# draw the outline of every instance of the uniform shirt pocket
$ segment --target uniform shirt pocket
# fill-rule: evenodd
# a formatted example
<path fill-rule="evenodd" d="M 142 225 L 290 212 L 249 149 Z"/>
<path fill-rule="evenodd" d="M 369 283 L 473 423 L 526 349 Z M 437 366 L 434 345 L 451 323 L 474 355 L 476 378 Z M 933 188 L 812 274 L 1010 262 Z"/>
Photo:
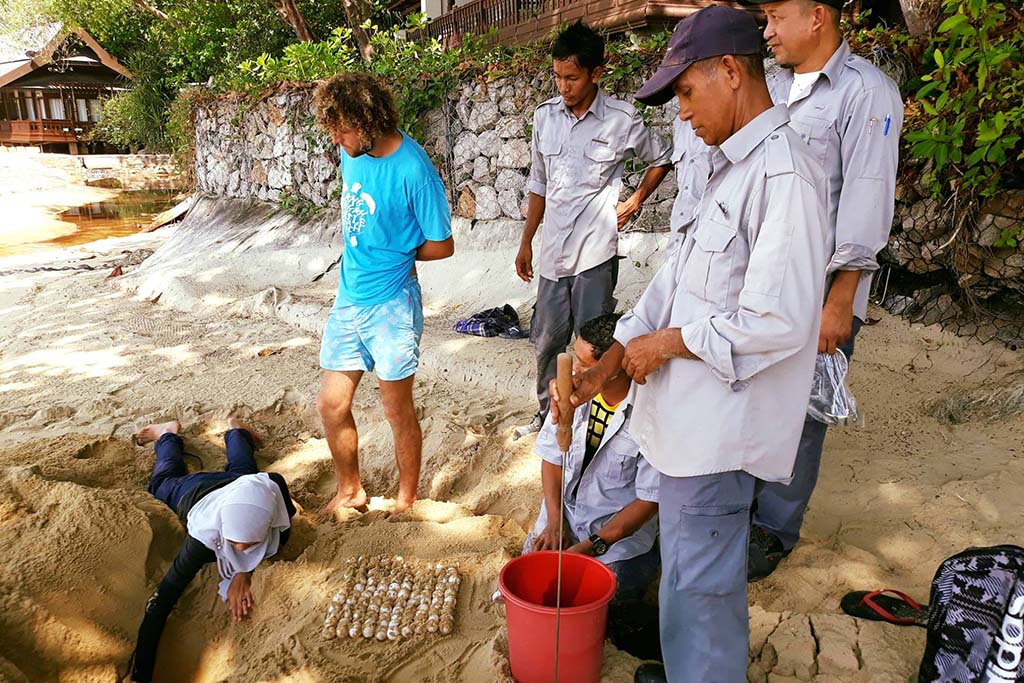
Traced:
<path fill-rule="evenodd" d="M 709 218 L 698 222 L 696 229 L 691 231 L 694 243 L 684 268 L 684 282 L 688 291 L 695 296 L 711 303 L 723 310 L 728 303 L 731 286 L 734 255 L 729 246 L 734 243 L 738 228 L 736 224 L 726 224 L 714 218 Z"/>
<path fill-rule="evenodd" d="M 562 155 L 563 144 L 561 140 L 550 135 L 546 137 L 541 137 L 538 142 L 538 151 L 542 154 L 548 186 L 563 187 L 568 184 L 566 161 Z"/>
<path fill-rule="evenodd" d="M 622 484 L 635 480 L 637 472 L 639 446 L 635 440 L 627 434 L 617 434 L 602 446 L 602 462 L 598 475 L 607 481 Z"/>
<path fill-rule="evenodd" d="M 594 139 L 585 144 L 583 151 L 585 168 L 581 169 L 581 180 L 596 187 L 603 186 L 610 178 L 611 172 L 618 160 L 617 144 L 614 140 Z"/>
<path fill-rule="evenodd" d="M 798 133 L 808 147 L 812 156 L 823 169 L 827 168 L 826 161 L 829 157 L 829 148 L 832 141 L 832 124 L 829 120 L 812 116 L 795 115 L 790 124 Z"/>

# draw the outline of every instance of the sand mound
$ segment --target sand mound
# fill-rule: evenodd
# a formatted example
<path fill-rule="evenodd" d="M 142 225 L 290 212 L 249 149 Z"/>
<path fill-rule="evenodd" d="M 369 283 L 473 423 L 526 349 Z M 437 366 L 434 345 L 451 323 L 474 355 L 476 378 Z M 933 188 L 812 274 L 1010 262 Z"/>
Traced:
<path fill-rule="evenodd" d="M 115 681 L 115 669 L 126 662 L 151 584 L 172 558 L 180 535 L 170 510 L 160 508 L 145 492 L 102 489 L 47 478 L 38 467 L 0 468 L 0 540 L 7 559 L 0 568 L 0 655 L 29 681 Z"/>

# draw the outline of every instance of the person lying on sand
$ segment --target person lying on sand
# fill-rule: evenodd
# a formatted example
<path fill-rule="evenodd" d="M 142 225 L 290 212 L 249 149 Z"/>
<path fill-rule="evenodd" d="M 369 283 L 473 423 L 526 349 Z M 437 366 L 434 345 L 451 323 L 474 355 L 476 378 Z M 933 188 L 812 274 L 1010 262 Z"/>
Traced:
<path fill-rule="evenodd" d="M 289 538 L 291 519 L 297 511 L 281 474 L 259 472 L 253 454 L 259 442 L 253 431 L 235 418 L 229 418 L 225 439 L 227 462 L 224 471 L 188 474 L 183 458 L 183 440 L 177 435 L 181 424 L 177 421 L 146 426 L 136 437 L 137 444 L 155 442 L 156 461 L 148 491 L 175 511 L 187 531 L 186 539 L 171 567 L 147 602 L 131 667 L 132 681 L 152 681 L 157 648 L 168 616 L 188 584 L 206 563 L 216 562 L 220 576 L 219 595 L 226 602 L 235 622 L 244 619 L 252 609 L 251 574 L 261 561 L 277 553 Z"/>
<path fill-rule="evenodd" d="M 551 381 L 552 409 L 536 440 L 535 451 L 542 461 L 543 500 L 536 525 L 525 541 L 523 552 L 558 549 L 559 544 L 568 551 L 593 555 L 616 574 L 618 586 L 609 611 L 609 631 L 616 645 L 631 652 L 635 648 L 616 635 L 634 632 L 643 625 L 652 627 L 652 638 L 656 649 L 656 609 L 642 606 L 642 599 L 656 577 L 659 565 L 657 509 L 659 473 L 644 460 L 636 440 L 629 434 L 631 379 L 621 370 L 605 382 L 597 396 L 575 409 L 572 445 L 565 462 L 556 441 L 557 387 Z M 609 313 L 585 322 L 574 345 L 576 374 L 593 366 L 614 342 L 613 334 L 620 314 Z M 561 474 L 564 494 L 563 538 L 559 541 L 559 479 Z M 649 613 L 650 619 L 639 619 L 640 613 Z"/>

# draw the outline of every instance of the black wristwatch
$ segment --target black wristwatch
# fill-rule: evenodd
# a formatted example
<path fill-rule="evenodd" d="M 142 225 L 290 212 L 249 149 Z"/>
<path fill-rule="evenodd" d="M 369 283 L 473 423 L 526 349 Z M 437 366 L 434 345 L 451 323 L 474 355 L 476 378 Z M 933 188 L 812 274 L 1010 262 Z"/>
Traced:
<path fill-rule="evenodd" d="M 592 544 L 592 551 L 595 556 L 599 556 L 603 555 L 607 552 L 609 547 L 606 541 L 599 536 L 598 534 L 594 533 L 588 539 Z"/>

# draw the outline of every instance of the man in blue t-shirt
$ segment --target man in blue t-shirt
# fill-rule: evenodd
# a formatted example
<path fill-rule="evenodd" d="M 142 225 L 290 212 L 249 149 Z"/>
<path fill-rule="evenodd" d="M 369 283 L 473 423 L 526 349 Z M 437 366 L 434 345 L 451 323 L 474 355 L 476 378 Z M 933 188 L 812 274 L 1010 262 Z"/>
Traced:
<path fill-rule="evenodd" d="M 414 405 L 412 392 L 423 325 L 422 300 L 414 262 L 444 259 L 454 254 L 449 205 L 439 175 L 422 147 L 398 129 L 398 118 L 393 96 L 376 77 L 361 73 L 345 73 L 320 83 L 314 93 L 318 123 L 340 147 L 342 186 L 341 202 L 344 243 L 337 296 L 323 333 L 319 362 L 324 371 L 318 406 L 337 474 L 337 492 L 324 511 L 331 514 L 340 507 L 365 509 L 367 498 L 359 472 L 357 431 L 352 412 L 353 397 L 364 372 L 373 370 L 377 374 L 384 411 L 393 431 L 399 475 L 395 512 L 406 510 L 416 499 L 422 448 L 422 435 Z"/>

